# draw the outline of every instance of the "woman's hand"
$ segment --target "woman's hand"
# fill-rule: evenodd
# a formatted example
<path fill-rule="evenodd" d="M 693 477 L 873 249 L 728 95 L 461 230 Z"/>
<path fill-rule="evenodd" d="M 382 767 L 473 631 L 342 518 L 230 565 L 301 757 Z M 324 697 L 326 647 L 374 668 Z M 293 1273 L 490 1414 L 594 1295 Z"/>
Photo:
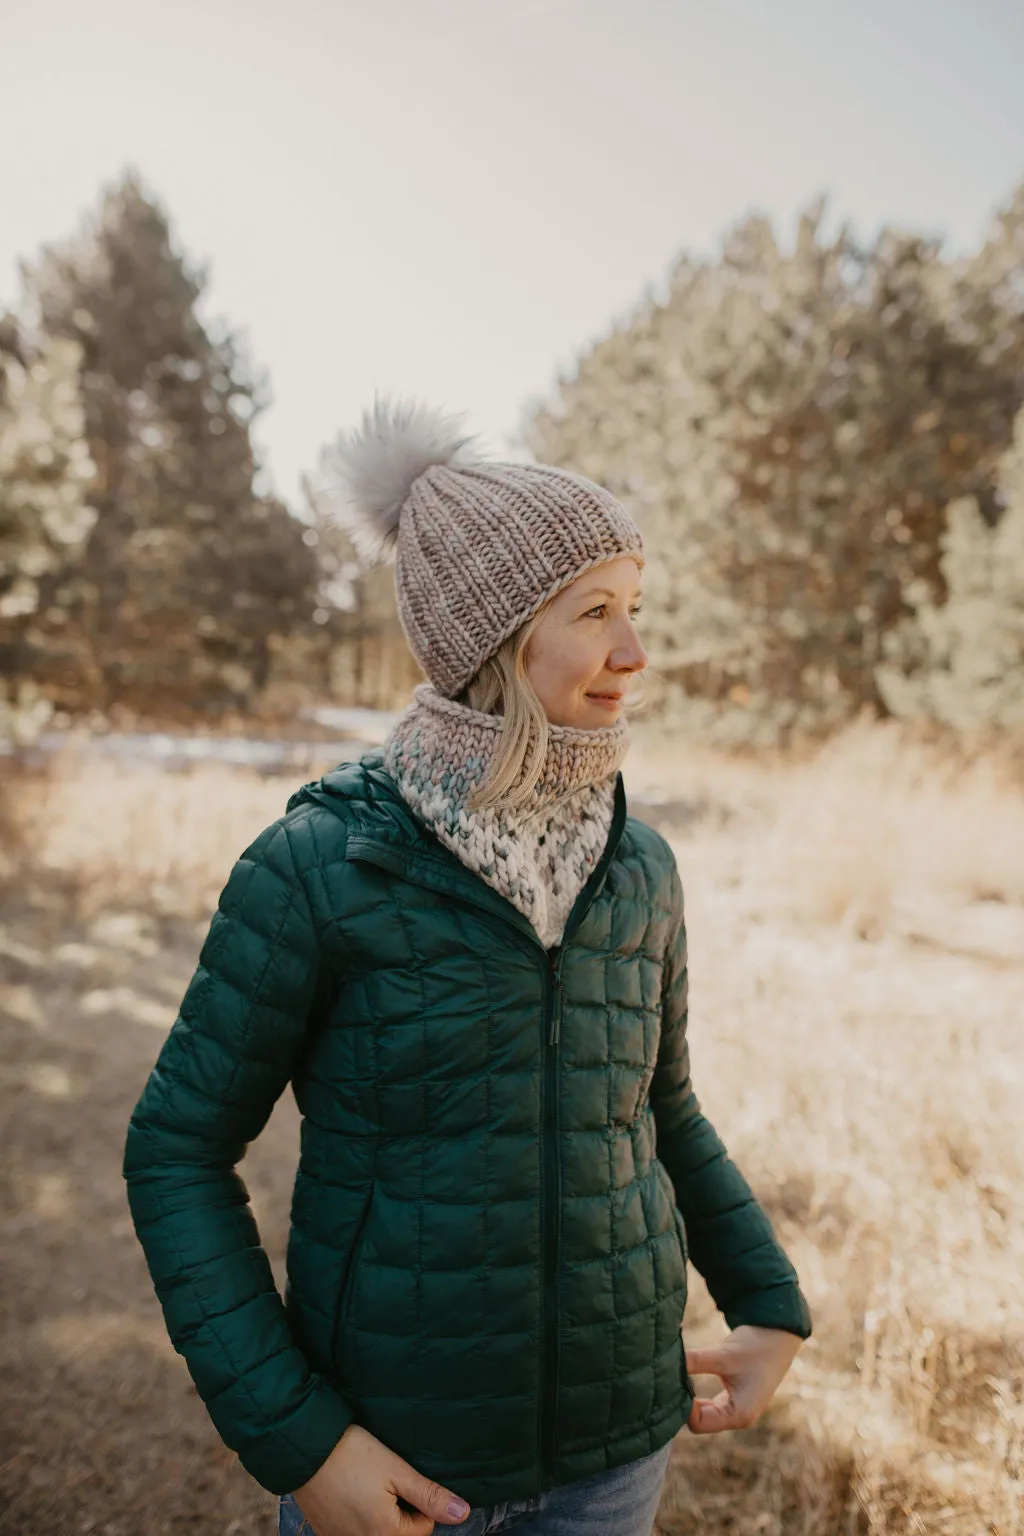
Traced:
<path fill-rule="evenodd" d="M 427 1479 L 363 1427 L 351 1423 L 319 1471 L 292 1494 L 310 1528 L 303 1536 L 430 1536 L 436 1523 L 455 1526 L 463 1522 L 470 1508 L 447 1489 Z M 398 1496 L 422 1513 L 410 1513 L 398 1507 Z M 448 1506 L 454 1501 L 463 1505 L 456 1514 Z"/>
<path fill-rule="evenodd" d="M 691 1375 L 715 1375 L 723 1381 L 724 1389 L 713 1399 L 695 1398 L 688 1423 L 691 1432 L 701 1434 L 748 1427 L 760 1417 L 789 1368 L 803 1341 L 799 1336 L 784 1330 L 741 1324 L 718 1345 L 686 1351 L 687 1369 Z"/>

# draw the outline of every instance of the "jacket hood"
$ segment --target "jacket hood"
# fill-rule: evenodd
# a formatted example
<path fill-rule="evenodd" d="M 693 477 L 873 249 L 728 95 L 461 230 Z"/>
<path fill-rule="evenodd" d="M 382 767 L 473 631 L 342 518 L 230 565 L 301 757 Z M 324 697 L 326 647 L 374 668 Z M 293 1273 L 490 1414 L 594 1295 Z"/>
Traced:
<path fill-rule="evenodd" d="M 343 819 L 352 808 L 373 806 L 381 808 L 393 819 L 397 818 L 404 828 L 418 840 L 422 840 L 423 830 L 406 805 L 395 782 L 383 767 L 384 751 L 380 745 L 369 749 L 358 758 L 342 762 L 322 776 L 301 786 L 290 795 L 285 809 L 288 813 L 305 804 L 319 804 Z"/>
<path fill-rule="evenodd" d="M 383 749 L 375 746 L 357 759 L 343 762 L 320 777 L 303 784 L 290 795 L 285 809 L 289 812 L 305 803 L 319 803 L 335 810 L 340 809 L 338 802 L 348 800 L 366 801 L 387 791 L 380 781 L 381 777 L 388 778 L 383 769 Z"/>

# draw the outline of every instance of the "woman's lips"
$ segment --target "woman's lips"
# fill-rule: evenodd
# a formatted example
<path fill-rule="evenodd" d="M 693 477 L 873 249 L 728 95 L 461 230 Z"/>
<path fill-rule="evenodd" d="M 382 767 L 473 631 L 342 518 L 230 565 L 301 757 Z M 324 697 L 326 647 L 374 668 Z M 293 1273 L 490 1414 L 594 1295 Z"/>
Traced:
<path fill-rule="evenodd" d="M 594 702 L 607 709 L 613 709 L 617 708 L 621 705 L 622 699 L 622 695 L 601 695 L 589 693 L 586 696 Z"/>

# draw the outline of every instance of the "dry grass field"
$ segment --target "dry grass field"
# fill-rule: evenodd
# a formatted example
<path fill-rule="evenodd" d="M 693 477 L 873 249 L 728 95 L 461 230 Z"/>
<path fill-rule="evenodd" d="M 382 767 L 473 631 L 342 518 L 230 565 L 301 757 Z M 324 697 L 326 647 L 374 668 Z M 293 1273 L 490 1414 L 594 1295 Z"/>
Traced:
<path fill-rule="evenodd" d="M 814 1312 L 815 1332 L 759 1425 L 731 1436 L 678 1438 L 658 1520 L 659 1536 L 1022 1536 L 1024 1525 L 1024 797 L 991 761 L 960 768 L 880 727 L 857 726 L 803 765 L 746 764 L 657 740 L 637 725 L 625 783 L 675 847 L 687 896 L 691 962 L 691 1045 L 695 1085 L 706 1111 L 762 1199 L 798 1268 Z M 219 890 L 236 855 L 282 808 L 294 782 L 208 767 L 188 774 L 131 773 L 67 754 L 49 775 L 8 784 L 8 847 L 0 890 L 0 1067 L 5 1153 L 0 1198 L 5 1277 L 0 1298 L 0 1531 L 25 1536 L 271 1536 L 273 1503 L 220 1444 L 165 1333 L 124 1200 L 119 1164 L 127 1118 L 186 985 Z M 298 1127 L 288 1094 L 243 1165 L 268 1250 L 280 1277 Z M 722 1325 L 695 1275 L 686 1337 L 692 1342 L 718 1337 Z"/>

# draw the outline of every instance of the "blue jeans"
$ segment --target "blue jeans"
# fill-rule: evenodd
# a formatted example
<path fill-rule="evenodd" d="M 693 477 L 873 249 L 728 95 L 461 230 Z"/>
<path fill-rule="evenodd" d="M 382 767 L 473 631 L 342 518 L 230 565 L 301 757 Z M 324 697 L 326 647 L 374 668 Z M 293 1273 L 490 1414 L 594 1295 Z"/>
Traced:
<path fill-rule="evenodd" d="M 488 1536 L 495 1532 L 516 1531 L 518 1536 L 650 1536 L 659 1505 L 673 1441 L 654 1453 L 616 1468 L 529 1498 L 473 1507 L 463 1523 L 434 1525 L 434 1533 L 460 1533 L 465 1536 Z M 316 1536 L 290 1494 L 280 1498 L 278 1536 Z"/>

